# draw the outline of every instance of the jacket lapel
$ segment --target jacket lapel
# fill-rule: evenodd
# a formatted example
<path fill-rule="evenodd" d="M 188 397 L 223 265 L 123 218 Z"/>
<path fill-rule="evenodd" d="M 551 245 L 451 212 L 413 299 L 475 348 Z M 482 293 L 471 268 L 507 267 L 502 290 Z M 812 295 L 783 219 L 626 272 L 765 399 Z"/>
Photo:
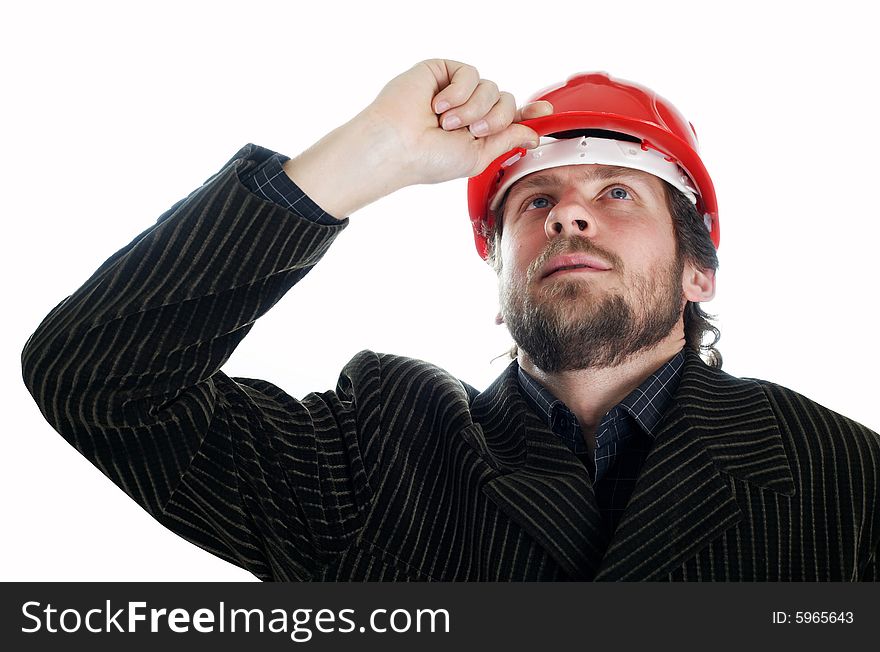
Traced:
<path fill-rule="evenodd" d="M 475 399 L 471 412 L 478 427 L 469 433 L 497 474 L 484 485 L 483 492 L 545 549 L 573 580 L 660 580 L 745 518 L 734 499 L 733 478 L 789 496 L 794 494 L 794 483 L 770 403 L 756 382 L 734 377 L 705 365 L 697 354 L 688 349 L 680 383 L 670 408 L 658 428 L 656 441 L 643 466 L 626 511 L 610 542 L 589 479 L 581 463 L 529 408 L 519 391 L 516 363 L 512 363 L 492 385 Z"/>
<path fill-rule="evenodd" d="M 687 350 L 681 381 L 670 408 L 659 426 L 655 443 L 641 471 L 629 503 L 602 561 L 596 580 L 640 580 L 663 579 L 672 570 L 680 566 L 744 519 L 734 495 L 734 479 L 790 496 L 795 493 L 792 475 L 772 409 L 761 387 L 753 381 L 736 378 L 704 364 L 696 353 Z"/>
<path fill-rule="evenodd" d="M 595 574 L 607 545 L 607 535 L 589 478 L 582 464 L 530 409 L 520 393 L 517 377 L 517 367 L 515 361 L 488 389 L 477 397 L 472 406 L 472 414 L 475 422 L 480 425 L 484 439 L 479 444 L 498 474 L 483 486 L 484 494 L 541 545 L 572 579 L 591 579 Z"/>

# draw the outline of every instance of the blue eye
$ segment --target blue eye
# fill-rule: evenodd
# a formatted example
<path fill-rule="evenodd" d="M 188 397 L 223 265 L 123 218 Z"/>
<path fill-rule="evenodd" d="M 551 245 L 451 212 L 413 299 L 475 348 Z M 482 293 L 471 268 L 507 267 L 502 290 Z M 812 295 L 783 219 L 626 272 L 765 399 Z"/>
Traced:
<path fill-rule="evenodd" d="M 545 197 L 536 197 L 529 201 L 526 206 L 528 210 L 530 208 L 541 209 L 549 207 L 549 200 Z M 538 202 L 544 202 L 544 205 L 534 205 Z"/>
<path fill-rule="evenodd" d="M 633 199 L 629 196 L 629 192 L 627 189 L 620 187 L 615 187 L 611 189 L 610 194 L 612 198 L 617 199 L 629 200 Z"/>

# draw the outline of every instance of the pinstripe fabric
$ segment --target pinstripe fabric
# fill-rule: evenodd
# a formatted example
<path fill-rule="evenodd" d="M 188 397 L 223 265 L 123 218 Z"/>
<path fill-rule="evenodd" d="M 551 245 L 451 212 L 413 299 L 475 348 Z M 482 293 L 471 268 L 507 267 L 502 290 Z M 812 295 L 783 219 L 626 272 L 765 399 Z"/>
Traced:
<path fill-rule="evenodd" d="M 614 531 L 628 503 L 643 463 L 654 442 L 654 432 L 673 396 L 673 392 L 678 385 L 685 355 L 681 350 L 649 376 L 617 405 L 604 415 L 596 429 L 596 451 L 591 453 L 587 448 L 578 419 L 566 405 L 520 367 L 517 371 L 517 379 L 526 403 L 538 414 L 550 430 L 556 434 L 584 465 L 590 477 L 600 512 L 610 533 Z"/>
<path fill-rule="evenodd" d="M 672 406 L 662 419 L 627 508 L 611 540 L 606 539 L 592 488 L 583 465 L 523 401 L 513 364 L 482 394 L 426 362 L 367 351 L 357 354 L 342 371 L 336 389 L 295 400 L 270 382 L 226 376 L 220 368 L 252 326 L 318 261 L 342 227 L 312 223 L 247 191 L 236 176 L 265 160 L 270 152 L 248 145 L 223 170 L 104 263 L 81 288 L 54 308 L 27 342 L 22 355 L 24 381 L 50 425 L 155 518 L 185 538 L 267 580 L 877 580 L 879 446 L 877 434 L 786 389 L 763 381 L 738 379 L 704 365 L 694 353 L 688 353 Z"/>

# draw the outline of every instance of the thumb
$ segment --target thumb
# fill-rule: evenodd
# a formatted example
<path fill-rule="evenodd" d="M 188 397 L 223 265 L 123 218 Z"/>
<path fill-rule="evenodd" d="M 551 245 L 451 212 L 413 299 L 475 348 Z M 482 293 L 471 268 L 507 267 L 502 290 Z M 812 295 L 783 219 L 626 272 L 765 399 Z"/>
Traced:
<path fill-rule="evenodd" d="M 530 149 L 537 147 L 539 140 L 538 134 L 532 129 L 521 124 L 512 123 L 505 129 L 498 133 L 478 140 L 482 148 L 476 170 L 472 176 L 479 174 L 494 160 L 504 154 L 519 147 Z"/>

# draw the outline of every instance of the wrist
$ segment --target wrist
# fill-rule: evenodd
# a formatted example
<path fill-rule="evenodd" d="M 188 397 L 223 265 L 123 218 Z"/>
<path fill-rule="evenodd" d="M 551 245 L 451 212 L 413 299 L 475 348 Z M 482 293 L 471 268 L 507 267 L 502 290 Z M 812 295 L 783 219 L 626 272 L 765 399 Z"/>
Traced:
<path fill-rule="evenodd" d="M 283 167 L 286 174 L 312 199 L 328 213 L 340 219 L 384 196 L 407 185 L 404 174 L 407 165 L 400 155 L 402 150 L 394 128 L 379 117 L 365 110 L 350 121 L 331 132 L 300 155 L 287 161 Z"/>

